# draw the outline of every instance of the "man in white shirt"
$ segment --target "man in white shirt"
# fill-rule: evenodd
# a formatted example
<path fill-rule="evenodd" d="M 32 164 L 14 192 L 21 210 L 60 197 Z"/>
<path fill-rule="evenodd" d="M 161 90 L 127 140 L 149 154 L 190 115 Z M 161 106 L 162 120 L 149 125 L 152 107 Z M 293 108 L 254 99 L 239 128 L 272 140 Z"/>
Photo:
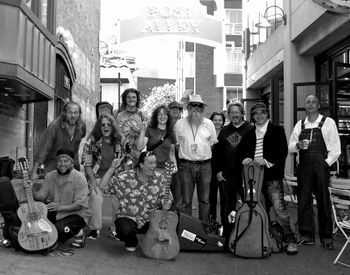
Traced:
<path fill-rule="evenodd" d="M 332 225 L 331 206 L 328 188 L 330 176 L 329 167 L 337 160 L 341 153 L 340 139 L 336 125 L 333 119 L 324 116 L 319 113 L 320 103 L 318 98 L 314 95 L 310 95 L 306 98 L 305 105 L 305 109 L 307 113 L 307 117 L 296 124 L 289 140 L 289 151 L 293 153 L 297 151 L 299 155 L 298 176 L 298 225 L 300 237 L 299 245 L 315 245 L 315 232 L 314 217 L 312 201 L 312 192 L 316 197 L 318 211 L 319 233 L 321 243 L 326 249 L 330 250 L 334 249 L 332 235 Z"/>
<path fill-rule="evenodd" d="M 205 104 L 200 95 L 191 95 L 187 106 L 188 116 L 177 121 L 174 127 L 177 142 L 179 145 L 179 172 L 181 180 L 182 198 L 182 210 L 185 214 L 192 215 L 192 200 L 195 184 L 197 185 L 197 191 L 199 210 L 199 219 L 208 223 L 209 215 L 209 195 L 212 170 L 211 169 L 212 145 L 217 142 L 215 127 L 210 119 L 204 118 L 204 112 Z"/>

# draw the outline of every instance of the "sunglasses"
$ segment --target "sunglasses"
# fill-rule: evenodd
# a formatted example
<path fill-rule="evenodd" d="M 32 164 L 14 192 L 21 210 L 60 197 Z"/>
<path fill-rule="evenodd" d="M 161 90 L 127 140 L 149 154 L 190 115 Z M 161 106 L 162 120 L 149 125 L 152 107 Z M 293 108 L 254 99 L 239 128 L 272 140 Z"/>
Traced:
<path fill-rule="evenodd" d="M 100 125 L 103 127 L 111 127 L 111 124 L 109 123 L 104 123 Z"/>
<path fill-rule="evenodd" d="M 191 103 L 188 105 L 194 108 L 203 108 L 204 105 L 199 103 Z"/>
<path fill-rule="evenodd" d="M 147 151 L 145 155 L 145 157 L 146 157 L 154 155 L 153 151 Z"/>

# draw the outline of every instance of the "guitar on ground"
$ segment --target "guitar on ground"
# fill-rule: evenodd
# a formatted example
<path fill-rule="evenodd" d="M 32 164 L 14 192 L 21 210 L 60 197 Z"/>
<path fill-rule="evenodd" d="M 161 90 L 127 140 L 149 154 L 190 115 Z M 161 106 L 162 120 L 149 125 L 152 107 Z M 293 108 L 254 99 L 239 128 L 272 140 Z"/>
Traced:
<path fill-rule="evenodd" d="M 170 186 L 172 175 L 175 169 L 174 163 L 166 163 L 166 167 L 164 176 L 166 180 L 165 191 L 164 205 L 162 210 L 154 210 L 150 215 L 150 226 L 141 245 L 141 249 L 144 255 L 149 258 L 158 259 L 169 260 L 174 259 L 178 255 L 180 248 L 179 242 L 176 231 L 176 227 L 178 223 L 178 215 L 174 212 L 169 210 L 171 206 L 170 197 Z"/>

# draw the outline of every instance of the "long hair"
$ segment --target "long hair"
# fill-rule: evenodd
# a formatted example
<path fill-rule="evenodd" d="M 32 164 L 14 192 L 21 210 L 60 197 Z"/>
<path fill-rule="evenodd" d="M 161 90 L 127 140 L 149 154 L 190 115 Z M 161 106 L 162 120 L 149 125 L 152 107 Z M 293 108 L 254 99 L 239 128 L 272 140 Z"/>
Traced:
<path fill-rule="evenodd" d="M 64 105 L 63 110 L 61 113 L 61 117 L 63 121 L 67 121 L 67 117 L 66 113 L 67 113 L 68 106 L 76 105 L 78 107 L 79 111 L 79 120 L 81 120 L 81 116 L 82 112 L 81 106 L 76 102 L 74 101 L 70 101 L 68 102 Z"/>
<path fill-rule="evenodd" d="M 112 127 L 111 136 L 111 144 L 115 145 L 116 144 L 121 142 L 122 138 L 116 121 L 112 115 L 108 114 L 102 114 L 98 119 L 94 125 L 90 135 L 90 137 L 91 135 L 96 142 L 102 138 L 102 132 L 101 134 L 102 125 L 101 127 L 102 121 L 102 119 L 105 118 L 110 122 Z"/>
<path fill-rule="evenodd" d="M 82 129 L 83 136 L 85 136 L 86 132 L 86 125 L 84 121 L 83 122 L 81 115 L 82 117 L 82 111 L 81 107 L 77 102 L 73 101 L 70 101 L 64 105 L 63 110 L 61 113 L 60 117 L 63 122 L 67 122 L 67 115 L 66 115 L 68 107 L 69 106 L 75 105 L 78 106 L 79 112 L 79 117 L 77 121 L 77 126 Z"/>
<path fill-rule="evenodd" d="M 136 94 L 137 98 L 136 108 L 140 108 L 140 100 L 141 102 L 140 92 L 137 90 L 133 88 L 129 88 L 125 90 L 122 94 L 122 106 L 121 106 L 123 110 L 125 110 L 127 105 L 126 100 L 127 95 L 131 92 Z"/>
<path fill-rule="evenodd" d="M 171 118 L 169 109 L 164 105 L 160 105 L 153 110 L 150 121 L 149 126 L 150 128 L 157 129 L 158 125 L 158 115 L 161 110 L 165 110 L 166 113 L 168 117 L 166 124 L 166 131 L 169 135 L 170 134 L 173 132 L 172 122 L 172 118 Z"/>
<path fill-rule="evenodd" d="M 225 115 L 221 112 L 213 112 L 210 117 L 210 120 L 213 121 L 214 117 L 217 116 L 217 115 L 222 117 L 222 121 L 223 121 L 221 128 L 224 126 L 225 122 Z"/>

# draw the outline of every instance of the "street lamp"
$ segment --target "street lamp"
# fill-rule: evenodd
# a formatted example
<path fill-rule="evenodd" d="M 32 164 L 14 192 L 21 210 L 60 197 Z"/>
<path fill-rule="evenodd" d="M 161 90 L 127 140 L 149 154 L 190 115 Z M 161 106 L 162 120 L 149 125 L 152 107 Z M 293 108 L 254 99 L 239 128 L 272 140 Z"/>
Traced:
<path fill-rule="evenodd" d="M 283 24 L 286 25 L 287 21 L 287 17 L 284 11 L 281 7 L 274 5 L 267 7 L 262 16 L 262 21 L 254 25 L 258 28 L 271 28 L 272 26 L 273 25 L 269 22 L 269 18 L 274 17 L 275 24 L 276 24 L 277 14 L 283 20 Z M 269 15 L 268 12 L 269 8 L 270 9 L 273 8 L 275 9 L 275 13 L 273 15 Z M 281 13 L 277 12 L 276 11 L 277 8 L 280 12 Z"/>

